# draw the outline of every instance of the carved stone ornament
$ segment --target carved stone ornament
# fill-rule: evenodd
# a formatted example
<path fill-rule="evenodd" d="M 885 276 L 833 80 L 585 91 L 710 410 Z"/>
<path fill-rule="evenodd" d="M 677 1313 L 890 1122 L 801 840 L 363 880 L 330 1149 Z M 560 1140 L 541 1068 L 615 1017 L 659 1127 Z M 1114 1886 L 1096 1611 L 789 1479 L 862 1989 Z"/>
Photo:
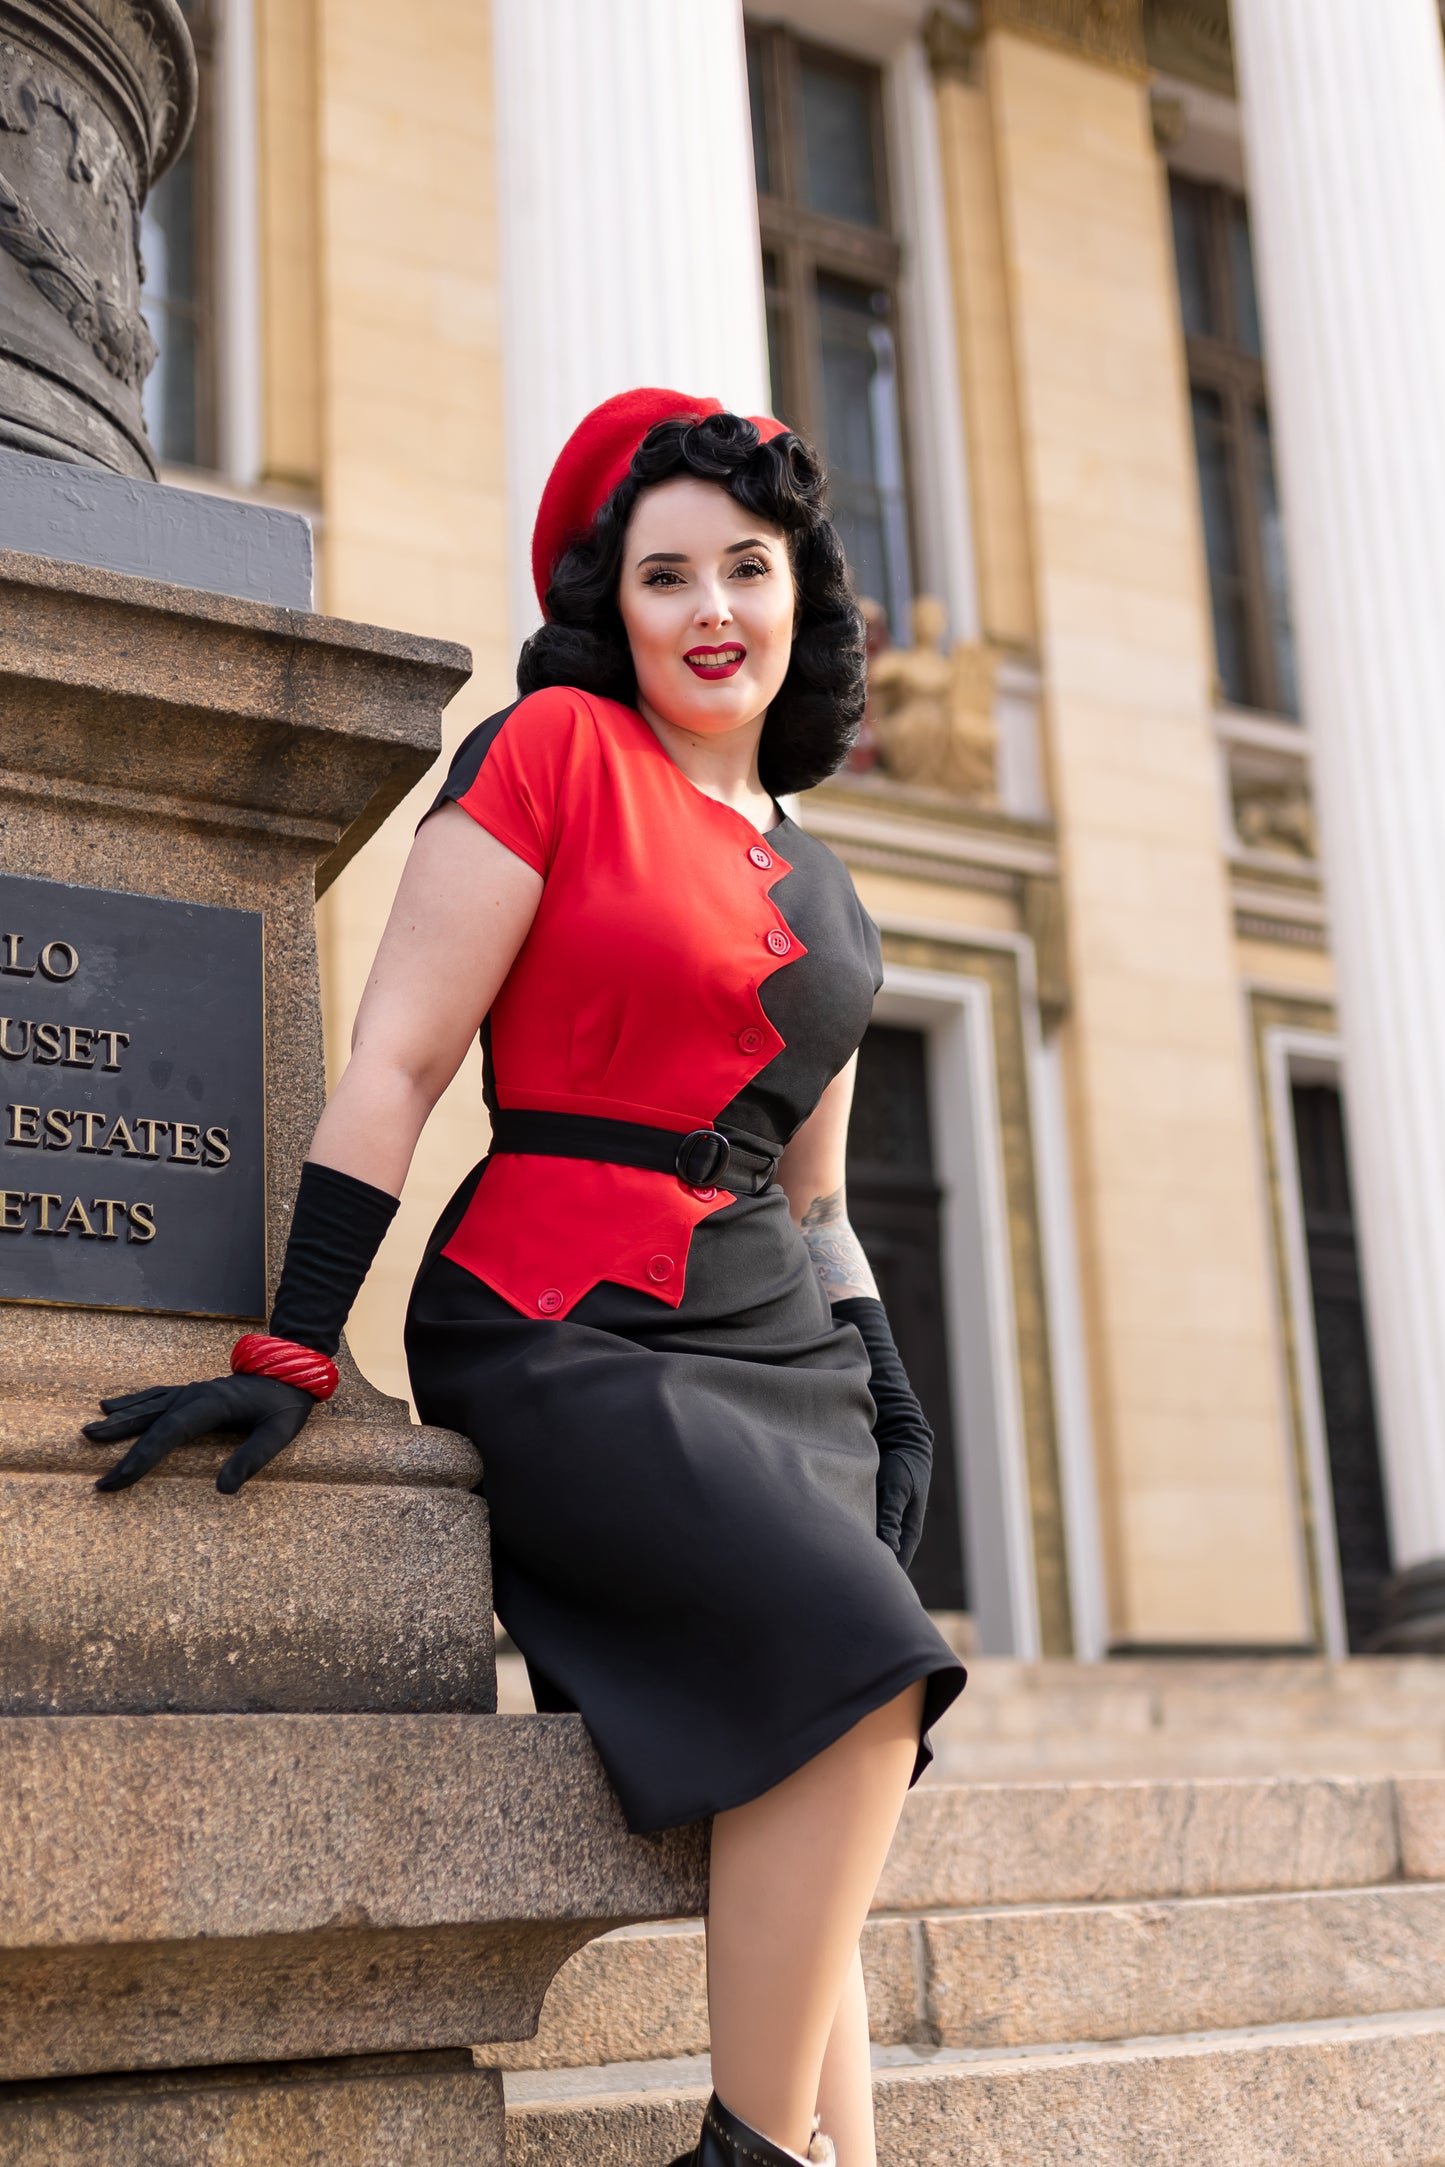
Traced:
<path fill-rule="evenodd" d="M 1156 69 L 1228 98 L 1236 92 L 1228 0 L 1144 0 L 1144 37 L 1148 59 Z"/>
<path fill-rule="evenodd" d="M 1233 784 L 1235 824 L 1242 843 L 1248 848 L 1315 862 L 1319 856 L 1319 844 L 1313 803 L 1307 783 L 1302 779 L 1272 784 L 1236 777 Z"/>
<path fill-rule="evenodd" d="M 934 597 L 920 596 L 913 605 L 913 646 L 883 649 L 872 658 L 869 673 L 869 723 L 880 766 L 897 781 L 941 789 L 978 805 L 996 803 L 996 727 L 993 716 L 996 655 L 984 644 L 961 643 L 948 652 L 943 643 L 947 613 Z"/>
<path fill-rule="evenodd" d="M 937 77 L 956 77 L 970 82 L 975 79 L 977 55 L 982 33 L 981 19 L 976 8 L 970 9 L 967 18 L 938 6 L 924 24 L 923 41 L 931 69 Z"/>
<path fill-rule="evenodd" d="M 177 0 L 0 0 L 0 444 L 146 477 L 156 471 L 142 415 L 142 390 L 157 350 L 141 311 L 140 212 L 151 185 L 181 151 L 194 116 L 197 86 L 194 52 Z"/>
<path fill-rule="evenodd" d="M 1141 19 L 1141 0 L 983 0 L 984 29 L 1007 29 L 1030 35 L 1140 76 L 1148 72 Z"/>

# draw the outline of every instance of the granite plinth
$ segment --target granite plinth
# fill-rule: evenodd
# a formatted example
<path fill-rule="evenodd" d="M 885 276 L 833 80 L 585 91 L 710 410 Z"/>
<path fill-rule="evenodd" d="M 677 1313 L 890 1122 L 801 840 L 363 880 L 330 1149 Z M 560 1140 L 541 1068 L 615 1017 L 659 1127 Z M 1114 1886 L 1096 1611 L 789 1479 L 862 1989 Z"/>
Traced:
<path fill-rule="evenodd" d="M 706 1904 L 706 1829 L 632 1838 L 578 1717 L 347 1715 L 13 1718 L 0 1725 L 0 2077 L 9 2080 L 197 2063 L 462 2046 L 530 2034 L 554 1971 L 589 1938 L 630 1920 L 698 1914 Z"/>
<path fill-rule="evenodd" d="M 495 1703 L 491 1578 L 485 1504 L 458 1488 L 270 1479 L 225 1497 L 206 1479 L 149 1481 L 117 1496 L 98 1495 L 89 1476 L 0 1472 L 0 1714 L 493 1709 Z"/>
<path fill-rule="evenodd" d="M 495 1705 L 484 1509 L 472 1492 L 480 1466 L 465 1442 L 415 1430 L 404 1407 L 372 1391 L 347 1358 L 340 1392 L 269 1476 L 232 1500 L 213 1491 L 220 1440 L 176 1456 L 159 1477 L 123 1497 L 96 1498 L 91 1483 L 111 1458 L 78 1434 L 103 1394 L 223 1373 L 241 1321 L 18 1301 L 0 1307 L 0 1712 L 486 1708 Z M 470 669 L 463 649 L 316 615 L 16 552 L 0 552 L 0 871 L 263 914 L 268 1284 L 280 1270 L 298 1171 L 324 1098 L 314 906 L 316 893 L 422 774 L 439 749 L 441 711 Z"/>

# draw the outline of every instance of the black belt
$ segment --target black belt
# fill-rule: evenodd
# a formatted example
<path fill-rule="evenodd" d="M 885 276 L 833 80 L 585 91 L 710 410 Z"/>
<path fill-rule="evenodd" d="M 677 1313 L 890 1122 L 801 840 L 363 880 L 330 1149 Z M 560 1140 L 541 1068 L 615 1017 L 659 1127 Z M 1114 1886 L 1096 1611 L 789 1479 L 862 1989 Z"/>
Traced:
<path fill-rule="evenodd" d="M 675 1175 L 692 1188 L 718 1187 L 740 1196 L 761 1194 L 776 1178 L 779 1155 L 758 1144 L 705 1127 L 682 1135 L 663 1128 L 586 1115 L 523 1109 L 499 1109 L 493 1123 L 492 1148 L 496 1153 L 552 1156 L 599 1161 Z"/>

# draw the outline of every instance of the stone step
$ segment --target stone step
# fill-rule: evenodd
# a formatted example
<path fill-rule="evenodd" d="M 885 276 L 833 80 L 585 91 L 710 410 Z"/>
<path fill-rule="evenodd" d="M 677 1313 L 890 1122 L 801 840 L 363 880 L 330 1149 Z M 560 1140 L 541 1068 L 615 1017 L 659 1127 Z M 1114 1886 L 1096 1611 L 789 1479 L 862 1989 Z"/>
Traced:
<path fill-rule="evenodd" d="M 1230 1733 L 1159 1731 L 1126 1735 L 1083 1731 L 1061 1731 L 1017 1738 L 966 1736 L 941 1726 L 934 1736 L 936 1761 L 925 1781 L 953 1784 L 1057 1779 L 1336 1775 L 1368 1776 L 1445 1770 L 1445 1729 L 1401 1727 L 1393 1730 L 1353 1733 L 1347 1731 Z"/>
<path fill-rule="evenodd" d="M 873 2039 L 879 2047 L 1001 2047 L 1125 2039 L 1144 2031 L 1171 2035 L 1242 2026 L 1272 2026 L 1445 2006 L 1445 1885 L 1418 1884 L 1340 1891 L 1117 1904 L 1013 1907 L 872 1918 L 862 1939 Z M 485 2050 L 487 2064 L 511 2071 L 561 2069 L 706 2053 L 708 2042 L 704 1937 L 700 1925 L 622 1930 L 572 1957 L 550 1987 L 536 2040 Z"/>
<path fill-rule="evenodd" d="M 1029 2049 L 882 2049 L 874 2060 L 881 2156 L 893 2167 L 1019 2167 L 1023 2161 L 1097 2167 L 1275 2167 L 1437 2167 L 1445 2157 L 1445 2009 L 1193 2035 Z M 507 2167 L 556 2167 L 562 2160 L 597 2167 L 658 2167 L 694 2143 L 710 2077 L 705 2057 L 507 2077 Z"/>
<path fill-rule="evenodd" d="M 1445 2003 L 1445 1778 L 1423 1777 L 1390 1782 L 1301 1780 L 922 1787 L 909 1797 L 863 1943 L 875 2040 L 886 2047 L 927 2043 L 969 2048 L 1128 2035 L 1144 2026 L 1163 2032 L 1341 2017 Z M 511 2070 L 561 2068 L 706 2051 L 705 1949 L 699 1922 L 627 1927 L 577 1953 L 551 1985 L 537 2039 L 486 2053 L 486 2060 Z"/>
<path fill-rule="evenodd" d="M 1308 1773 L 1368 1774 L 1445 1768 L 1445 1658 L 1169 1660 L 1123 1659 L 1095 1664 L 970 1657 L 970 1687 L 935 1729 L 935 1781 L 985 1781 L 1045 1777 Z M 498 1659 L 500 1705 L 505 1712 L 531 1706 L 522 1659 L 510 1654 Z"/>
<path fill-rule="evenodd" d="M 1445 1879 L 1445 1777 L 1422 1775 L 1397 1778 L 1303 1778 L 1191 1779 L 918 1786 L 908 1798 L 875 1901 L 880 1911 L 922 1912 L 983 1906 L 1121 1901 L 1371 1886 L 1383 1881 Z"/>

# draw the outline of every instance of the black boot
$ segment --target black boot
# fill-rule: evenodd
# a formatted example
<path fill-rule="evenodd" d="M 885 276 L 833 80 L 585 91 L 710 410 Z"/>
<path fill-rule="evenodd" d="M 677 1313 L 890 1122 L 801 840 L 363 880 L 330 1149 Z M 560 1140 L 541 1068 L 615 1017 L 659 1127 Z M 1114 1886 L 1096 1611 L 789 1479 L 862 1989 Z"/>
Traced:
<path fill-rule="evenodd" d="M 809 2163 L 817 2163 L 817 2167 L 837 2167 L 831 2140 L 815 2133 L 806 2159 L 772 2143 L 730 2112 L 714 2093 L 708 2103 L 698 2147 L 672 2163 L 672 2167 L 809 2167 Z"/>

